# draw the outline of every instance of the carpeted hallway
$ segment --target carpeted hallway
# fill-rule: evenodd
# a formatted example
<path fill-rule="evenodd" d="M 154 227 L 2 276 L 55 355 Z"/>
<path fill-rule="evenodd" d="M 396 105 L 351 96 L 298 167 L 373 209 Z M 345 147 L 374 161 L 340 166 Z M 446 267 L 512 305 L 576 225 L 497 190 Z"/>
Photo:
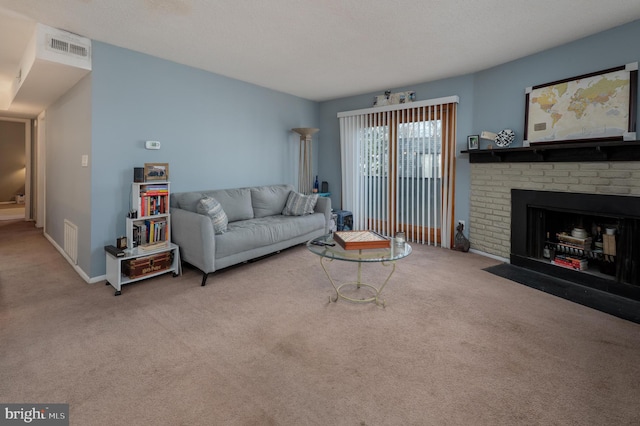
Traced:
<path fill-rule="evenodd" d="M 122 295 L 115 298 L 112 286 L 85 283 L 31 222 L 0 222 L 0 402 L 69 403 L 71 425 L 550 425 L 640 424 L 640 325 L 571 302 L 491 274 L 481 269 L 500 263 L 478 255 L 415 245 L 413 254 L 400 262 L 384 293 L 388 307 L 327 302 L 332 290 L 316 257 L 302 245 L 270 257 L 213 274 L 205 287 L 200 287 L 200 272 L 185 266 L 183 276 L 173 279 L 170 274 L 123 287 Z M 353 280 L 355 264 L 332 262 L 332 272 Z M 365 268 L 367 279 L 379 280 L 381 269 Z"/>

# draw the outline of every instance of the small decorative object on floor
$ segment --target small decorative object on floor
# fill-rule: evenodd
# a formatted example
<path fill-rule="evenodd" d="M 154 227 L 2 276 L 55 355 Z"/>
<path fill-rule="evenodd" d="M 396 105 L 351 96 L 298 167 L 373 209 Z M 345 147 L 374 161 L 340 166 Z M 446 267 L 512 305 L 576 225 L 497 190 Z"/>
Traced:
<path fill-rule="evenodd" d="M 470 243 L 468 239 L 464 236 L 463 232 L 464 226 L 462 223 L 459 223 L 456 229 L 458 231 L 455 236 L 454 243 L 454 250 L 456 250 L 464 252 L 468 252 L 470 247 Z"/>

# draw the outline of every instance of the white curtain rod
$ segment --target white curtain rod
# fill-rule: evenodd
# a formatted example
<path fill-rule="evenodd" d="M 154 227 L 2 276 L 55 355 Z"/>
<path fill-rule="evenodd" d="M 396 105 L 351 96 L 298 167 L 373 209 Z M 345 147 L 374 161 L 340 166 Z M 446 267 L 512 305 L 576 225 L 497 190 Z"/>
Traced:
<path fill-rule="evenodd" d="M 459 103 L 459 96 L 452 96 L 408 103 L 384 106 L 350 111 L 340 112 L 337 114 L 337 118 L 380 112 L 392 111 L 430 106 L 453 103 Z"/>

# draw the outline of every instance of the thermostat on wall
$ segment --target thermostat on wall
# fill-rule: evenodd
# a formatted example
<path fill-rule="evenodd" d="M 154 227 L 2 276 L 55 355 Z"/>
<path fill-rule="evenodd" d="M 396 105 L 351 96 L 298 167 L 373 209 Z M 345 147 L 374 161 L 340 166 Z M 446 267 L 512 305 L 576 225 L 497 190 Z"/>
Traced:
<path fill-rule="evenodd" d="M 146 141 L 145 146 L 146 149 L 153 149 L 157 150 L 160 149 L 161 145 L 159 141 Z"/>

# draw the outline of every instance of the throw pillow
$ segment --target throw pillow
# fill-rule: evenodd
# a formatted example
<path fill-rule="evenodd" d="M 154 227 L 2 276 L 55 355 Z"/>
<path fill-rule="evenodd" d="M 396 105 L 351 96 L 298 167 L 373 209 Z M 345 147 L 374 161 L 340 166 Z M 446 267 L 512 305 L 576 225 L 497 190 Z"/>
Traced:
<path fill-rule="evenodd" d="M 313 213 L 317 202 L 318 194 L 305 195 L 298 193 L 295 191 L 291 191 L 288 197 L 282 214 L 290 216 L 299 216 Z"/>
<path fill-rule="evenodd" d="M 221 205 L 215 198 L 206 196 L 201 198 L 197 205 L 196 209 L 198 213 L 209 216 L 216 234 L 221 234 L 227 230 L 228 218 Z"/>

